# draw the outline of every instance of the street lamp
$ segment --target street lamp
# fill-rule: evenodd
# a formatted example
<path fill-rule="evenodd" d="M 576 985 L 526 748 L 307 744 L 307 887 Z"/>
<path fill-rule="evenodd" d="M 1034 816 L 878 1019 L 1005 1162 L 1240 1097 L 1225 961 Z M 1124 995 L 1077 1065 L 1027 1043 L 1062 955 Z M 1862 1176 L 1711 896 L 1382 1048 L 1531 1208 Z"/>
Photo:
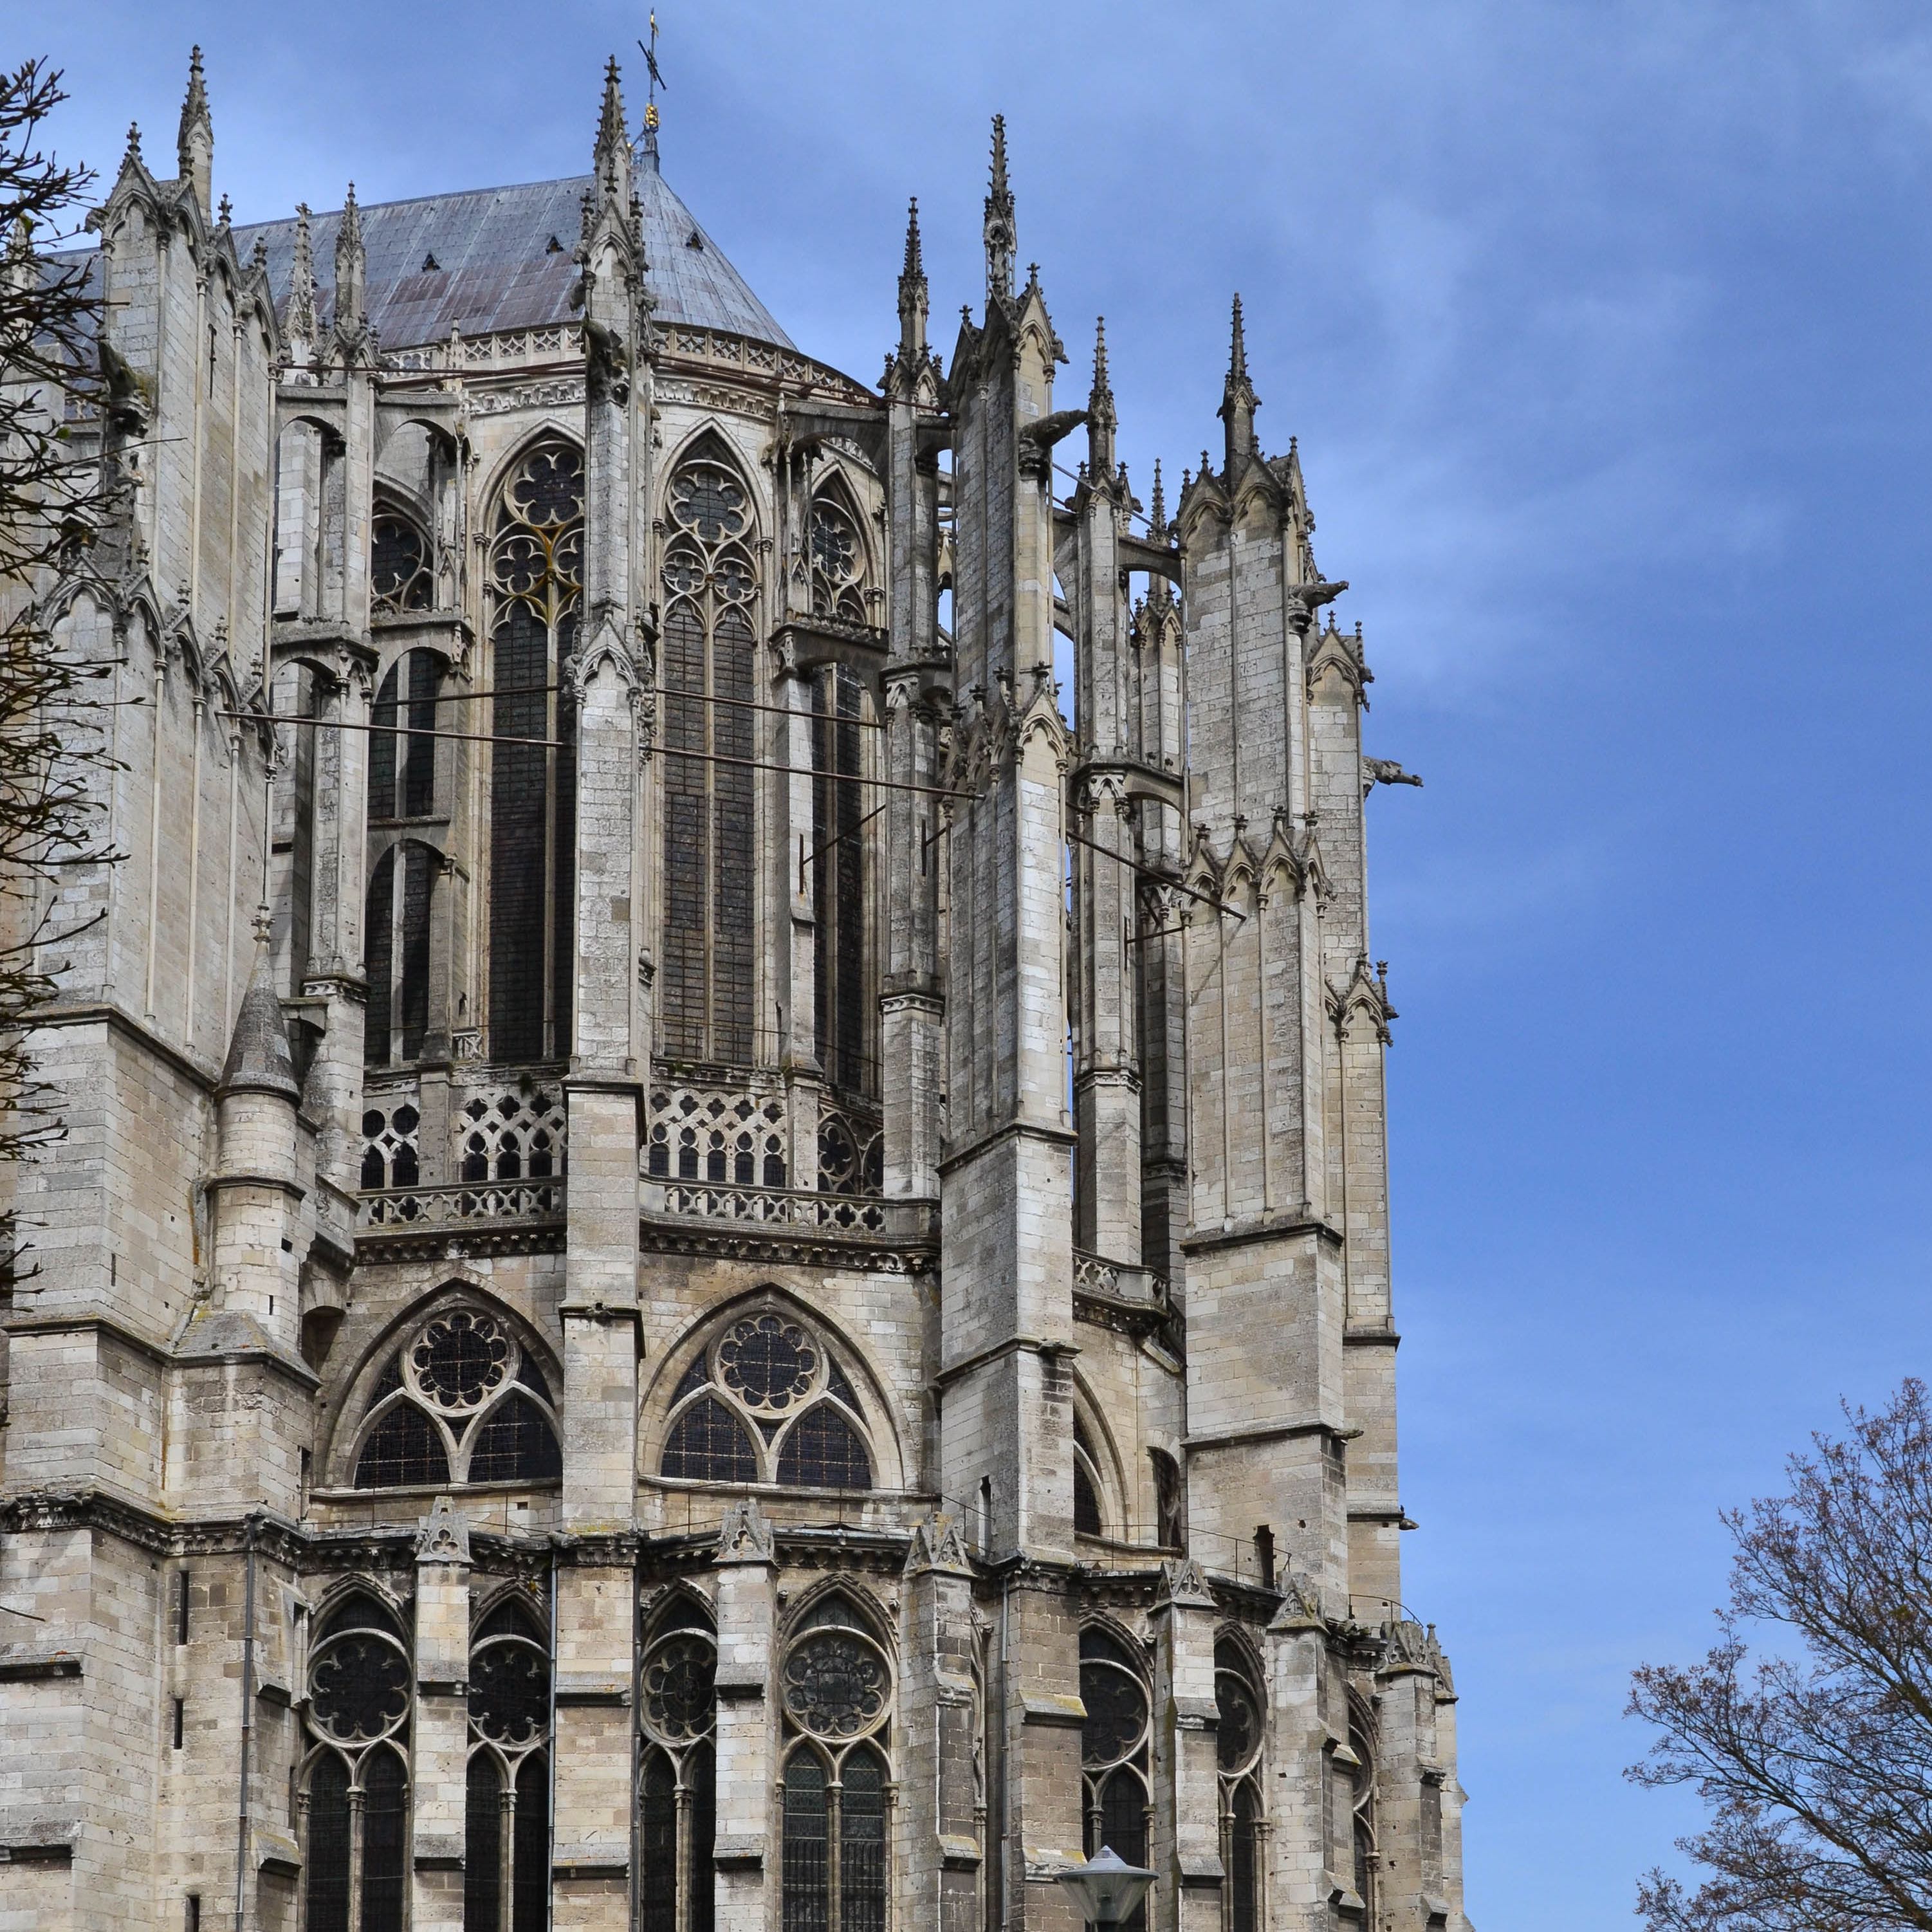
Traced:
<path fill-rule="evenodd" d="M 1057 1875 L 1057 1881 L 1076 1897 L 1084 1921 L 1105 1932 L 1120 1924 L 1132 1915 L 1155 1880 L 1154 1872 L 1127 1865 L 1111 1848 L 1104 1846 L 1098 1855 L 1082 1864 L 1066 1865 Z"/>

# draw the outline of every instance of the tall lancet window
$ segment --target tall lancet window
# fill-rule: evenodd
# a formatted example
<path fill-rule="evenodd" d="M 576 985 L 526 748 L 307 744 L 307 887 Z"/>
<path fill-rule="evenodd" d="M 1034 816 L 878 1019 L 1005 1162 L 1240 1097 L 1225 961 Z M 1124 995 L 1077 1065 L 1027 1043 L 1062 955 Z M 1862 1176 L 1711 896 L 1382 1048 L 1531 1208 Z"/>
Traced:
<path fill-rule="evenodd" d="M 491 722 L 489 1054 L 497 1061 L 562 1059 L 570 1052 L 573 952 L 575 718 L 560 673 L 576 642 L 580 594 L 584 473 L 581 453 L 568 444 L 548 441 L 534 448 L 512 470 L 497 510 L 490 550 Z"/>
<path fill-rule="evenodd" d="M 548 1922 L 550 1868 L 548 1747 L 550 1683 L 549 1646 L 532 1604 L 518 1591 L 502 1598 L 483 1618 L 472 1648 L 467 1692 L 470 1727 L 463 1921 L 464 1932 L 544 1932 Z"/>
<path fill-rule="evenodd" d="M 868 1025 L 874 1003 L 867 998 L 866 824 L 870 802 L 860 778 L 863 766 L 861 686 L 856 676 L 842 666 L 822 671 L 814 696 L 814 764 L 820 776 L 814 780 L 812 882 L 815 918 L 817 1034 L 819 1064 L 828 1078 L 846 1095 L 871 1096 L 876 1090 L 876 1064 Z M 856 1175 L 854 1186 L 840 1191 L 868 1191 Z"/>
<path fill-rule="evenodd" d="M 408 1745 L 414 1674 L 401 1621 L 387 1606 L 358 1592 L 328 1614 L 314 1642 L 308 1669 L 308 1735 L 301 1798 L 304 1831 L 307 1932 L 401 1932 L 404 1922 Z"/>
<path fill-rule="evenodd" d="M 639 1788 L 641 1888 L 639 1920 L 644 1932 L 710 1932 L 713 1922 L 713 1858 L 716 1826 L 716 1644 L 709 1616 L 698 1603 L 680 1594 L 653 1621 L 644 1654 L 638 1713 L 644 1736 Z"/>
<path fill-rule="evenodd" d="M 1125 1645 L 1105 1629 L 1089 1626 L 1079 1636 L 1081 1697 L 1086 1714 L 1081 1734 L 1085 1817 L 1084 1849 L 1089 1858 L 1108 1847 L 1130 1865 L 1144 1868 L 1148 1862 L 1148 1822 L 1151 1809 L 1149 1775 L 1150 1699 L 1143 1672 Z M 1124 1923 L 1126 1932 L 1146 1932 L 1148 1915 L 1144 1900 Z"/>
<path fill-rule="evenodd" d="M 679 464 L 669 482 L 663 580 L 662 658 L 664 694 L 664 901 L 660 976 L 662 1052 L 668 1059 L 749 1064 L 754 1058 L 754 662 L 757 592 L 749 493 L 718 438 L 707 436 Z"/>
<path fill-rule="evenodd" d="M 1258 1673 L 1240 1644 L 1225 1636 L 1216 1643 L 1214 1653 L 1216 1712 L 1216 1750 L 1221 1797 L 1221 1834 L 1225 1882 L 1223 1922 L 1228 1932 L 1258 1932 L 1262 1925 L 1263 1702 Z"/>

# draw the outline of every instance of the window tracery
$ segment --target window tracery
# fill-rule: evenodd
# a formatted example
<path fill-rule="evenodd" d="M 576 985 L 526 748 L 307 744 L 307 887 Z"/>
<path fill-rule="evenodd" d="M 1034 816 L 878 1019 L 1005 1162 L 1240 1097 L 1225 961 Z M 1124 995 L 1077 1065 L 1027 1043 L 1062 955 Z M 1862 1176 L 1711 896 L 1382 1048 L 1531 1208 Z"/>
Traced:
<path fill-rule="evenodd" d="M 814 500 L 810 514 L 809 540 L 812 608 L 814 615 L 834 616 L 861 624 L 867 621 L 865 604 L 866 550 L 855 518 L 840 495 L 826 490 Z"/>
<path fill-rule="evenodd" d="M 390 504 L 379 503 L 372 518 L 370 574 L 372 615 L 380 616 L 431 609 L 434 601 L 434 576 L 430 539 L 414 520 Z"/>
<path fill-rule="evenodd" d="M 357 1592 L 336 1607 L 322 1622 L 312 1648 L 308 1672 L 308 1742 L 300 1802 L 306 1879 L 305 1924 L 315 1932 L 400 1932 L 404 1921 L 405 1813 L 413 1670 L 400 1620 L 371 1596 Z"/>
<path fill-rule="evenodd" d="M 666 1478 L 740 1485 L 760 1482 L 810 1488 L 869 1490 L 874 1480 L 863 1418 L 850 1379 L 805 1323 L 779 1311 L 766 1310 L 742 1316 L 727 1324 L 685 1371 L 674 1394 L 659 1468 Z"/>
<path fill-rule="evenodd" d="M 716 1642 L 708 1618 L 696 1603 L 680 1596 L 656 1618 L 644 1649 L 638 1713 L 645 1739 L 639 1793 L 643 1888 L 641 1919 L 646 1932 L 709 1932 L 712 1922 L 714 1843 L 716 1826 Z"/>
<path fill-rule="evenodd" d="M 548 1381 L 502 1322 L 485 1310 L 457 1304 L 437 1310 L 391 1356 L 371 1396 L 354 1474 L 358 1488 L 415 1487 L 490 1482 L 533 1483 L 555 1480 L 562 1474 L 556 1417 Z"/>
<path fill-rule="evenodd" d="M 753 520 L 748 491 L 717 437 L 708 436 L 673 472 L 666 497 L 668 533 L 662 572 L 664 818 L 663 938 L 659 977 L 662 1052 L 669 1059 L 750 1064 L 754 1058 L 754 718 L 753 679 L 758 583 L 752 554 Z"/>
<path fill-rule="evenodd" d="M 892 1669 L 866 1618 L 842 1592 L 821 1597 L 794 1628 L 782 1666 L 782 1706 L 790 1742 L 784 1762 L 782 1810 L 782 1923 L 786 1932 L 882 1932 L 886 1922 L 885 1862 L 889 1774 L 885 1755 L 892 1707 Z"/>
<path fill-rule="evenodd" d="M 562 670 L 575 646 L 580 617 L 584 476 L 582 454 L 569 444 L 549 441 L 533 448 L 512 472 L 502 491 L 490 551 L 494 743 L 490 747 L 490 1055 L 502 1061 L 564 1058 L 570 1042 L 574 886 L 576 717 Z"/>
<path fill-rule="evenodd" d="M 1364 1923 L 1372 1923 L 1376 1912 L 1378 1867 L 1376 1751 L 1372 1719 L 1352 1696 L 1350 1702 L 1349 1749 L 1356 1762 L 1350 1768 L 1349 1796 L 1354 1890 L 1364 1903 Z"/>
<path fill-rule="evenodd" d="M 1150 1697 L 1143 1670 L 1124 1643 L 1104 1628 L 1089 1625 L 1080 1636 L 1080 1694 L 1086 1713 L 1082 1733 L 1085 1855 L 1090 1858 L 1108 1846 L 1127 1864 L 1143 1868 L 1147 1864 L 1151 1803 L 1149 1774 Z M 1144 1932 L 1147 1917 L 1144 1900 L 1124 1924 L 1128 1932 Z"/>
<path fill-rule="evenodd" d="M 1217 1717 L 1216 1752 L 1221 1796 L 1222 1855 L 1226 1877 L 1224 1918 L 1228 1932 L 1258 1932 L 1262 1923 L 1262 1759 L 1264 1740 L 1263 1702 L 1250 1661 L 1238 1642 L 1225 1636 L 1216 1642 L 1214 1655 Z"/>
<path fill-rule="evenodd" d="M 467 1765 L 464 1915 L 464 1932 L 544 1932 L 548 1924 L 550 1863 L 548 1763 L 550 1665 L 548 1642 L 531 1607 L 514 1592 L 500 1601 L 482 1619 L 472 1644 L 468 1676 L 469 1754 Z"/>
<path fill-rule="evenodd" d="M 1073 1422 L 1074 1464 L 1073 1476 L 1074 1524 L 1077 1533 L 1098 1537 L 1104 1534 L 1104 1522 L 1099 1499 L 1102 1491 L 1098 1462 L 1084 1422 L 1076 1412 Z"/>

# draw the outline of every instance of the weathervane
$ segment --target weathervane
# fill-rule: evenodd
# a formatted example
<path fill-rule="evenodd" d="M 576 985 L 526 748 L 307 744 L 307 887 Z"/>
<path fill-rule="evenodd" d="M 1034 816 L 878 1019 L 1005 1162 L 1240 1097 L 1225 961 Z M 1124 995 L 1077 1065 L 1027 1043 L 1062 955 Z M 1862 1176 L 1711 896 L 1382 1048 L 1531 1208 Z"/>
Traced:
<path fill-rule="evenodd" d="M 655 51 L 658 29 L 654 8 L 649 15 L 650 40 L 648 44 L 640 38 L 638 43 L 646 59 L 648 73 L 648 95 L 644 125 L 646 133 L 655 133 L 660 122 L 655 101 L 656 92 L 665 86 L 657 61 Z"/>

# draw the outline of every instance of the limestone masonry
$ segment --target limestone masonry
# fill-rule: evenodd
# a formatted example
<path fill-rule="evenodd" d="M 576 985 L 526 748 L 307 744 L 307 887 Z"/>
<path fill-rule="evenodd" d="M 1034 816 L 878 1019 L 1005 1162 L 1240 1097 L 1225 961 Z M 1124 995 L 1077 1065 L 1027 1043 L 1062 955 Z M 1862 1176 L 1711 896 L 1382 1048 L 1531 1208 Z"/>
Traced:
<path fill-rule="evenodd" d="M 169 179 L 130 144 L 94 224 L 100 379 L 68 418 L 117 492 L 91 581 L 35 585 L 68 646 L 111 669 L 97 787 L 116 862 L 69 869 L 40 1054 L 70 1126 L 54 1156 L 10 1174 L 34 1264 L 0 1298 L 0 1928 L 802 1932 L 1076 1932 L 1062 1868 L 1105 1845 L 1154 1873 L 1146 1932 L 1463 1932 L 1454 1688 L 1446 1658 L 1402 1600 L 1382 1064 L 1392 1015 L 1366 926 L 1364 801 L 1401 770 L 1362 754 L 1363 642 L 1336 625 L 1296 453 L 1262 454 L 1237 302 L 1219 463 L 1140 502 L 1120 461 L 1103 335 L 1076 409 L 1037 270 L 1021 281 L 1004 128 L 994 124 L 982 307 L 936 355 L 915 208 L 898 288 L 898 337 L 876 390 L 800 353 L 660 174 L 655 113 L 634 142 L 611 67 L 587 177 L 237 226 L 212 199 L 212 124 L 197 54 Z"/>

